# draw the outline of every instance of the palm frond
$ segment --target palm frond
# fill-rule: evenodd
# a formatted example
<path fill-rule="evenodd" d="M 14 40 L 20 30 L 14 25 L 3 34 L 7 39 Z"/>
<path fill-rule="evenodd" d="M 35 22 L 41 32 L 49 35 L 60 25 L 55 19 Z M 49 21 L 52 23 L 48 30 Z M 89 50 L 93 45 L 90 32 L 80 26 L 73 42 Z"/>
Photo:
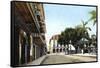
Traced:
<path fill-rule="evenodd" d="M 96 10 L 93 10 L 90 12 L 89 13 L 91 16 L 89 20 L 87 21 L 93 21 L 93 25 L 97 24 L 96 23 Z"/>
<path fill-rule="evenodd" d="M 84 25 L 87 25 L 88 23 L 89 22 L 85 22 Z"/>
<path fill-rule="evenodd" d="M 86 27 L 87 30 L 88 28 L 91 32 L 91 28 L 90 27 Z"/>

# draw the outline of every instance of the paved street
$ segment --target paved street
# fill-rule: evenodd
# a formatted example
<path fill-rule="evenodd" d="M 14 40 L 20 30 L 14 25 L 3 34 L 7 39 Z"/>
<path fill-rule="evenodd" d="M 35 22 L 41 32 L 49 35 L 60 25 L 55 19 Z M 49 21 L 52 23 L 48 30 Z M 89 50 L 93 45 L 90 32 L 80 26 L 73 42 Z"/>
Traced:
<path fill-rule="evenodd" d="M 89 56 L 85 56 L 73 55 L 61 55 L 55 54 L 53 55 L 47 55 L 47 56 L 41 64 L 51 64 L 64 63 L 68 63 L 81 62 L 85 62 L 92 61 L 96 61 L 96 58 L 94 57 Z"/>

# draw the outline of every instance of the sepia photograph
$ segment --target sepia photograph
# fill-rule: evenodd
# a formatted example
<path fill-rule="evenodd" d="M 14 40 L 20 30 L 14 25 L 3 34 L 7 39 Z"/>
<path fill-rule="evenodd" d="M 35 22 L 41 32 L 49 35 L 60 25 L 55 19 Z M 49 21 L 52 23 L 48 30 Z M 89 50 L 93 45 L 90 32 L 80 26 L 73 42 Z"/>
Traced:
<path fill-rule="evenodd" d="M 32 66 L 52 65 L 66 64 L 83 63 L 97 62 L 98 60 L 98 33 L 97 35 L 98 31 L 97 10 L 97 6 L 93 5 L 89 5 L 73 4 L 55 3 L 40 2 L 36 2 L 32 1 L 33 2 L 23 1 L 11 1 L 11 52 L 11 61 L 10 65 L 13 67 Z"/>

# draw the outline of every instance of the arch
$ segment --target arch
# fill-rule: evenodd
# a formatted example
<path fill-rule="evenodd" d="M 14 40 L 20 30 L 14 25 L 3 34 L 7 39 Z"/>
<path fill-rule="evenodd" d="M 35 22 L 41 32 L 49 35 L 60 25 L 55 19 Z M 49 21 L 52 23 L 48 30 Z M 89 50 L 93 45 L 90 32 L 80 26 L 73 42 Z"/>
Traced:
<path fill-rule="evenodd" d="M 22 64 L 27 63 L 27 43 L 28 45 L 27 37 L 26 33 L 22 30 L 20 30 L 19 35 L 19 63 Z"/>
<path fill-rule="evenodd" d="M 32 34 L 30 34 L 30 43 L 29 41 L 30 45 L 30 61 L 36 60 L 35 59 L 35 46 L 33 40 Z"/>

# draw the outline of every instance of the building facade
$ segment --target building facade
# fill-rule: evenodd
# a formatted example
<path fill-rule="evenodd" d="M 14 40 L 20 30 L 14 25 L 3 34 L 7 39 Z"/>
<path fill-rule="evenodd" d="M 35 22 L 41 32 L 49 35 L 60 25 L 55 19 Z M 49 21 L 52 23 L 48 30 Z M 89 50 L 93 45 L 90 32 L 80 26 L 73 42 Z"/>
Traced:
<path fill-rule="evenodd" d="M 62 45 L 58 43 L 58 40 L 60 36 L 59 34 L 57 35 L 52 36 L 52 38 L 50 40 L 49 45 L 51 46 L 50 49 L 50 53 L 61 53 L 62 52 L 68 54 L 68 50 L 69 52 L 70 53 L 74 53 L 75 52 L 75 48 L 71 43 L 70 41 L 70 44 L 66 45 L 62 44 Z"/>
<path fill-rule="evenodd" d="M 24 64 L 28 64 L 26 63 L 31 62 L 46 54 L 46 48 L 47 50 L 46 46 L 45 33 L 46 31 L 45 18 L 43 4 L 37 3 L 24 2 L 20 2 L 12 1 L 11 4 L 11 66 L 18 66 Z"/>
<path fill-rule="evenodd" d="M 53 53 L 64 52 L 64 48 L 66 48 L 62 45 L 58 44 L 57 40 L 58 40 L 60 35 L 56 35 L 52 36 L 49 42 L 49 44 L 51 47 L 51 48 L 50 52 Z"/>

